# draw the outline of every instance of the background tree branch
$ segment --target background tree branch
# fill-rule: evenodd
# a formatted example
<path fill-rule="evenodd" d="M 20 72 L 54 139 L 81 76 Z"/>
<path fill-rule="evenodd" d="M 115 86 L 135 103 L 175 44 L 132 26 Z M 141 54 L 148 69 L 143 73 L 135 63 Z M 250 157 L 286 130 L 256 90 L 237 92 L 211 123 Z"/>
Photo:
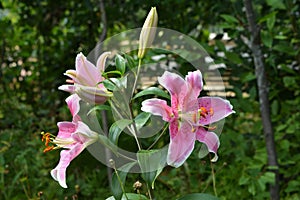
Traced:
<path fill-rule="evenodd" d="M 250 47 L 254 61 L 259 97 L 260 109 L 262 120 L 265 139 L 268 158 L 268 164 L 272 169 L 275 174 L 275 184 L 270 186 L 270 194 L 272 200 L 279 200 L 279 174 L 277 158 L 276 150 L 275 146 L 274 135 L 270 114 L 270 107 L 268 95 L 268 85 L 263 58 L 263 54 L 260 45 L 260 31 L 256 23 L 255 13 L 254 13 L 251 0 L 244 0 L 245 10 L 246 8 L 246 14 L 249 26 L 248 27 L 250 34 L 251 40 Z"/>

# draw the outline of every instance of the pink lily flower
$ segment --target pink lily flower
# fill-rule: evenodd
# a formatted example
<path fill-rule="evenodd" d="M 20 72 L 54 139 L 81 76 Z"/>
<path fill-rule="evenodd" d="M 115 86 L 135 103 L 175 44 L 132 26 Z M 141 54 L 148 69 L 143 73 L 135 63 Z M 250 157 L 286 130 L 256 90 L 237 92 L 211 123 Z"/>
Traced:
<path fill-rule="evenodd" d="M 216 97 L 198 97 L 203 87 L 202 76 L 201 72 L 198 70 L 193 72 L 189 72 L 185 79 L 174 73 L 166 72 L 160 77 L 158 78 L 158 82 L 165 88 L 167 89 L 171 96 L 171 106 L 167 106 L 167 101 L 155 98 L 146 100 L 142 102 L 142 111 L 151 113 L 154 115 L 161 116 L 164 121 L 169 122 L 170 141 L 167 158 L 168 165 L 178 167 L 182 165 L 192 152 L 196 140 L 205 144 L 210 152 L 215 154 L 213 161 L 217 161 L 217 151 L 220 144 L 218 136 L 213 132 L 210 131 L 209 124 L 216 122 L 224 118 L 233 113 L 232 106 L 229 101 Z"/>
<path fill-rule="evenodd" d="M 66 170 L 72 160 L 76 157 L 89 145 L 97 141 L 98 139 L 98 134 L 90 129 L 86 124 L 82 122 L 79 116 L 77 115 L 80 109 L 79 104 L 79 98 L 75 93 L 66 99 L 69 109 L 73 116 L 72 122 L 60 122 L 57 124 L 59 129 L 58 135 L 53 139 L 52 138 L 52 143 L 56 145 L 53 149 L 63 148 L 60 154 L 60 159 L 58 165 L 51 171 L 51 175 L 63 188 L 67 188 L 66 181 Z"/>
<path fill-rule="evenodd" d="M 76 58 L 75 64 L 76 70 L 67 70 L 65 75 L 72 79 L 66 81 L 74 84 L 70 85 L 61 85 L 58 89 L 72 93 L 76 93 L 79 97 L 85 101 L 90 103 L 103 104 L 107 99 L 107 98 L 112 96 L 112 93 L 107 90 L 101 82 L 105 79 L 101 76 L 105 69 L 105 63 L 106 59 L 110 54 L 110 52 L 105 52 L 99 56 L 96 66 L 89 61 L 87 59 L 82 53 L 79 53 Z"/>

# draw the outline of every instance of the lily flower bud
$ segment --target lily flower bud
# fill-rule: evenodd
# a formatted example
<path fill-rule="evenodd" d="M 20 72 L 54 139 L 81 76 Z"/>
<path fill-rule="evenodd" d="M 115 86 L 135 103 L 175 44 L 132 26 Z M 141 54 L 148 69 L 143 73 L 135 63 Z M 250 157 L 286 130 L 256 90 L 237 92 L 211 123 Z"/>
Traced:
<path fill-rule="evenodd" d="M 104 88 L 91 87 L 79 85 L 77 85 L 75 91 L 78 96 L 85 101 L 89 103 L 102 104 L 107 100 L 107 98 L 114 96 L 112 95 L 114 94 L 108 91 L 103 87 Z"/>
<path fill-rule="evenodd" d="M 158 18 L 157 12 L 155 7 L 152 7 L 145 21 L 140 34 L 139 45 L 138 57 L 139 59 L 143 58 L 146 52 L 146 49 L 150 47 L 154 39 L 156 31 L 156 29 Z"/>

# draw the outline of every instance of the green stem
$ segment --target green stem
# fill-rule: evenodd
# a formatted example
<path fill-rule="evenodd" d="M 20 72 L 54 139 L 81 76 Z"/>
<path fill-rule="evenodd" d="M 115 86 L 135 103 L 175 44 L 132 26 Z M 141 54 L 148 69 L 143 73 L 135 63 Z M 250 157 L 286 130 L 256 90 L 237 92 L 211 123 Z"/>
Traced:
<path fill-rule="evenodd" d="M 134 132 L 132 132 L 133 135 L 135 139 L 139 149 L 140 150 L 142 149 L 138 139 L 137 136 L 138 131 L 137 130 L 136 125 L 133 119 L 134 119 L 133 116 L 132 106 L 130 104 L 130 114 L 133 121 L 133 126 Z M 135 91 L 139 75 L 142 61 L 141 57 L 139 60 L 138 68 L 137 66 L 137 71 L 135 75 L 134 85 L 133 86 L 132 93 L 131 97 L 132 95 L 132 98 Z"/>
<path fill-rule="evenodd" d="M 163 130 L 156 140 L 146 149 L 149 150 L 159 141 L 159 140 L 165 132 L 167 130 L 168 126 L 167 124 L 166 124 Z"/>
<path fill-rule="evenodd" d="M 210 162 L 212 173 L 213 188 L 215 196 L 217 197 L 218 195 L 217 196 L 216 184 L 215 177 L 214 166 L 211 160 L 211 155 L 210 158 Z"/>
<path fill-rule="evenodd" d="M 119 176 L 118 171 L 117 171 L 115 166 L 113 162 L 112 164 L 113 168 L 117 177 L 119 183 L 121 187 L 123 193 L 126 199 L 126 200 L 130 200 L 129 199 L 126 194 L 124 186 Z"/>
<path fill-rule="evenodd" d="M 149 186 L 147 185 L 149 184 L 146 184 L 148 192 L 148 193 L 150 200 L 152 200 L 151 191 Z"/>

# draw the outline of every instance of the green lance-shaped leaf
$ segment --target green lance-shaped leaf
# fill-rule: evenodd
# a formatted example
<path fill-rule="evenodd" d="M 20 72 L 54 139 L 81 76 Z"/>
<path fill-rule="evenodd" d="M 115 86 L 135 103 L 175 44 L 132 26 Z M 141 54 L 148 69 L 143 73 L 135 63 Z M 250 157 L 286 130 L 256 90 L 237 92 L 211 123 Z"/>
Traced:
<path fill-rule="evenodd" d="M 136 94 L 133 98 L 134 99 L 135 99 L 142 96 L 149 95 L 154 95 L 162 97 L 169 99 L 170 99 L 170 96 L 165 92 L 161 89 L 156 87 L 150 87 Z"/>
<path fill-rule="evenodd" d="M 86 114 L 89 115 L 94 112 L 99 111 L 105 110 L 110 111 L 111 110 L 110 106 L 106 105 L 98 105 L 94 107 Z"/>
<path fill-rule="evenodd" d="M 138 163 L 139 163 L 142 172 L 142 176 L 146 183 L 153 189 L 154 189 L 154 185 L 155 181 L 158 176 L 162 171 L 166 163 L 167 149 L 168 148 L 163 148 L 165 149 L 157 150 L 140 150 L 137 154 Z"/>
<path fill-rule="evenodd" d="M 116 69 L 121 72 L 122 76 L 125 72 L 126 68 L 126 61 L 122 56 L 117 54 L 115 58 Z"/>
<path fill-rule="evenodd" d="M 130 199 L 128 200 L 147 200 L 149 199 L 145 196 L 140 194 L 130 193 L 126 193 L 126 196 Z M 107 200 L 117 200 L 112 196 L 106 199 Z M 127 200 L 125 196 L 125 195 L 123 195 L 121 200 Z"/>
<path fill-rule="evenodd" d="M 216 197 L 209 194 L 201 193 L 196 193 L 192 194 L 189 194 L 185 196 L 178 199 L 176 200 L 218 200 L 220 199 Z"/>
<path fill-rule="evenodd" d="M 118 139 L 121 133 L 126 127 L 132 123 L 132 120 L 126 119 L 121 119 L 123 120 L 119 120 L 113 123 L 109 130 L 109 140 L 113 143 L 117 145 L 118 143 Z"/>
<path fill-rule="evenodd" d="M 126 164 L 117 170 L 117 174 L 116 172 L 113 173 L 112 178 L 111 186 L 111 190 L 113 194 L 113 196 L 115 200 L 120 200 L 125 199 L 127 198 L 122 198 L 123 194 L 123 190 L 125 183 L 128 172 L 136 163 L 137 162 L 131 162 Z"/>
<path fill-rule="evenodd" d="M 151 116 L 151 113 L 141 112 L 143 113 L 141 113 L 134 119 L 137 130 L 138 130 L 144 126 L 147 121 L 148 121 Z"/>
<path fill-rule="evenodd" d="M 124 54 L 126 61 L 127 61 L 126 64 L 129 69 L 133 69 L 133 68 L 137 67 L 137 65 L 132 57 L 126 54 Z"/>

